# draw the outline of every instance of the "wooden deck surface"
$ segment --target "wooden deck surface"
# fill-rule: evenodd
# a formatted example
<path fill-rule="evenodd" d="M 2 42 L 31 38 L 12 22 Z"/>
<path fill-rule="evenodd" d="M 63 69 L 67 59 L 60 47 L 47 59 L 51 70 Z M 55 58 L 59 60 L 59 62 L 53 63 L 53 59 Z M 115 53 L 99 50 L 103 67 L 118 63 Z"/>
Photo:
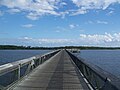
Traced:
<path fill-rule="evenodd" d="M 82 76 L 79 73 L 76 67 L 73 63 L 70 57 L 66 51 L 64 50 L 61 51 L 51 58 L 41 65 L 36 68 L 32 73 L 13 88 L 13 90 L 89 90 L 89 89 L 85 83 Z"/>

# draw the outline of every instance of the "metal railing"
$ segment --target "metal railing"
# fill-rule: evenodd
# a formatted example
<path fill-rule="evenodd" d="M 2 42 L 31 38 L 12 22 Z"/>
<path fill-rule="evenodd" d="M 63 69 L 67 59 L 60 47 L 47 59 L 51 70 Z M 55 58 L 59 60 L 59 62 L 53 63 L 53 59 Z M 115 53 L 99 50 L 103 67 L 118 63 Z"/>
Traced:
<path fill-rule="evenodd" d="M 103 70 L 97 66 L 91 64 L 87 62 L 83 59 L 79 57 L 79 58 L 71 53 L 69 51 L 68 53 L 76 65 L 79 69 L 80 71 L 84 76 L 87 80 L 94 90 L 120 90 L 120 79 L 109 73 Z"/>
<path fill-rule="evenodd" d="M 22 78 L 28 74 L 34 69 L 41 64 L 47 60 L 51 57 L 53 56 L 61 50 L 57 50 L 52 52 L 42 55 L 43 56 L 39 55 L 29 58 L 25 59 L 10 63 L 6 64 L 0 66 L 0 90 L 4 90 L 13 85 L 18 81 L 22 79 Z"/>

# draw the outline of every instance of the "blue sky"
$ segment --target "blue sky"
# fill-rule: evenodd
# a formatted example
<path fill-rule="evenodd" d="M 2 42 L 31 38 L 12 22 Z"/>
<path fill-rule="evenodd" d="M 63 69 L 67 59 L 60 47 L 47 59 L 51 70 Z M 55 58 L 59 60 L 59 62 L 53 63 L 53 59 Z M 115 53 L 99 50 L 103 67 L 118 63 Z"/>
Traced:
<path fill-rule="evenodd" d="M 120 46 L 120 0 L 0 0 L 0 44 L 3 45 L 22 45 L 29 46 L 27 45 L 34 46 L 62 46 L 75 45 L 80 46 L 78 45 L 91 46 Z"/>

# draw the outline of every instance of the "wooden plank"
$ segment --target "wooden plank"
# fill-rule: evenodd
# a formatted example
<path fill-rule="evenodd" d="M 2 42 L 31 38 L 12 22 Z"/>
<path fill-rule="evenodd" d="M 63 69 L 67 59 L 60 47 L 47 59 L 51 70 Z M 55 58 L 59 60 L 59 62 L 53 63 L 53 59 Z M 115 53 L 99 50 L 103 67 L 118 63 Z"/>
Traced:
<path fill-rule="evenodd" d="M 82 77 L 77 71 L 76 67 L 74 65 L 71 61 L 71 59 L 67 52 L 63 50 L 63 51 L 60 52 L 51 58 L 41 65 L 36 68 L 32 73 L 14 88 L 12 89 L 15 90 L 89 90 L 89 89 L 85 83 Z"/>

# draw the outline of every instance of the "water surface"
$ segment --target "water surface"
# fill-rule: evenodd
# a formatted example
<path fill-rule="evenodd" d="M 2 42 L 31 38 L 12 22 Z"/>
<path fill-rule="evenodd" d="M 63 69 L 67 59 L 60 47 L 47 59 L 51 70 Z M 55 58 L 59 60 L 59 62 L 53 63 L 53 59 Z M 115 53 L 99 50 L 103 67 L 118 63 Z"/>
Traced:
<path fill-rule="evenodd" d="M 11 62 L 12 62 L 23 59 L 31 57 L 36 55 L 40 55 L 44 54 L 48 52 L 50 52 L 50 50 L 0 50 L 0 66 L 1 64 L 5 64 Z"/>
<path fill-rule="evenodd" d="M 78 54 L 78 56 L 83 58 L 88 62 L 89 62 L 98 66 L 104 70 L 120 78 L 120 50 L 81 50 L 81 53 Z"/>
<path fill-rule="evenodd" d="M 84 58 L 87 62 L 91 62 L 90 63 L 98 66 L 104 70 L 111 73 L 111 74 L 115 75 L 120 78 L 120 50 L 81 50 L 81 53 L 77 54 L 78 56 Z M 49 50 L 0 50 L 0 65 L 7 63 L 12 62 L 26 58 L 32 57 L 32 56 L 45 54 L 46 53 L 51 51 Z"/>

